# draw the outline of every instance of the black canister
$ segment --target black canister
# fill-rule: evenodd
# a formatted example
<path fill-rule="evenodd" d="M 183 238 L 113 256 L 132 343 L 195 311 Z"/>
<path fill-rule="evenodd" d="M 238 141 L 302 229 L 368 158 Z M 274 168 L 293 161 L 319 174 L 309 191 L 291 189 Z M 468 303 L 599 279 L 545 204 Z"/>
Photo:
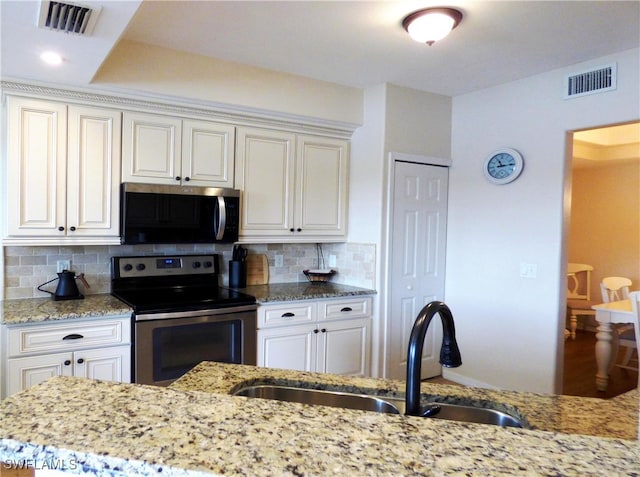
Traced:
<path fill-rule="evenodd" d="M 245 288 L 247 280 L 247 265 L 245 260 L 230 260 L 229 263 L 229 287 L 234 288 Z"/>

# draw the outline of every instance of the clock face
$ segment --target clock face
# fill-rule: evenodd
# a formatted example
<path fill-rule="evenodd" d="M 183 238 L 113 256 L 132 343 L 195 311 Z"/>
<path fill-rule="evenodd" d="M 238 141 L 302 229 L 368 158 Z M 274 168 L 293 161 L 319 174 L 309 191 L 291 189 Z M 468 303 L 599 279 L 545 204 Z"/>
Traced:
<path fill-rule="evenodd" d="M 523 166 L 523 161 L 522 157 L 517 151 L 509 149 L 505 149 L 492 153 L 487 159 L 485 163 L 484 172 L 487 179 L 491 182 L 498 184 L 506 184 L 516 179 L 522 170 Z"/>

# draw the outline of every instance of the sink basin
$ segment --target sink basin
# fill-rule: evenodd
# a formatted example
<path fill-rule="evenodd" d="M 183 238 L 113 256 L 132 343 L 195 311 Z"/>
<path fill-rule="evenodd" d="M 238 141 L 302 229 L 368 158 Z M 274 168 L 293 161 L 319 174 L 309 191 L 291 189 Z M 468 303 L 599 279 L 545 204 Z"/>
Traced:
<path fill-rule="evenodd" d="M 318 405 L 393 414 L 404 414 L 405 408 L 405 403 L 403 399 L 342 392 L 301 388 L 291 386 L 271 385 L 254 385 L 241 388 L 232 393 L 233 395 L 254 398 L 260 398 L 314 405 Z M 521 420 L 507 413 L 494 409 L 447 403 L 435 402 L 421 403 L 427 406 L 438 406 L 439 410 L 429 418 L 495 425 L 507 427 L 525 427 Z"/>

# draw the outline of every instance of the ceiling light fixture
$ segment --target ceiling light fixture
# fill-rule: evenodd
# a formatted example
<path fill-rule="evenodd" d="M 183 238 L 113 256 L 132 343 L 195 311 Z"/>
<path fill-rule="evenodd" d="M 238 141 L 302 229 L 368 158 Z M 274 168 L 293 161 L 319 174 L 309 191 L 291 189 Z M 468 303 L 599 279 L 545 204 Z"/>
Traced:
<path fill-rule="evenodd" d="M 63 62 L 63 58 L 57 53 L 50 51 L 44 51 L 40 56 L 41 60 L 50 65 L 55 66 L 59 65 Z"/>
<path fill-rule="evenodd" d="M 402 23 L 403 27 L 415 41 L 430 45 L 448 35 L 452 29 L 456 27 L 460 22 L 463 16 L 460 11 L 452 8 L 440 7 L 435 8 L 428 8 L 417 11 L 405 17 Z"/>

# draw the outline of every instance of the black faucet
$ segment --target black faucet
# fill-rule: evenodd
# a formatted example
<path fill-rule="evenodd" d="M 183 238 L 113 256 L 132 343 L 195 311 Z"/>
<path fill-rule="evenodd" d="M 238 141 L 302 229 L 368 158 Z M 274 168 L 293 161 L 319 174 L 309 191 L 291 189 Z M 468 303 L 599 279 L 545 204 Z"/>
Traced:
<path fill-rule="evenodd" d="M 425 417 L 436 414 L 440 409 L 436 406 L 428 406 L 424 409 L 420 408 L 421 361 L 424 341 L 431 320 L 435 314 L 439 314 L 443 325 L 443 338 L 440 355 L 440 363 L 446 367 L 459 367 L 462 363 L 460 352 L 455 337 L 455 328 L 452 313 L 445 303 L 438 301 L 432 301 L 421 310 L 416 319 L 411 332 L 408 349 L 406 391 L 406 415 L 419 416 Z"/>

